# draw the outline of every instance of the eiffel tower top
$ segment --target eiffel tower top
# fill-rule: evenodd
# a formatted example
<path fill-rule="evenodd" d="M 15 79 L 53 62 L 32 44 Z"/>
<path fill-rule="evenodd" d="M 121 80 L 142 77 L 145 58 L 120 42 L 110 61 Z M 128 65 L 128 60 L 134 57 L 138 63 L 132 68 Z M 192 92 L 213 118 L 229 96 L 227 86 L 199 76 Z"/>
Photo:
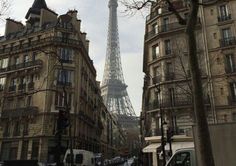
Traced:
<path fill-rule="evenodd" d="M 117 0 L 110 0 L 109 3 L 108 7 L 110 8 L 111 7 L 116 7 L 117 8 L 118 7 L 118 3 Z"/>

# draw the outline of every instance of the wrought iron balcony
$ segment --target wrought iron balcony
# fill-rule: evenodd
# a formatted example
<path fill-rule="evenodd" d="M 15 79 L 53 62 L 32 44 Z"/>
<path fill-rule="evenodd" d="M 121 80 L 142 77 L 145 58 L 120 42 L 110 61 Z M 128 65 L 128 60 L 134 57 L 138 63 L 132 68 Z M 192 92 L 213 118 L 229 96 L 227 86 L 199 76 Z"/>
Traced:
<path fill-rule="evenodd" d="M 84 45 L 82 41 L 81 40 L 73 39 L 62 37 L 46 37 L 48 38 L 43 38 L 39 40 L 31 41 L 29 45 L 29 43 L 26 43 L 12 47 L 9 47 L 0 49 L 0 54 L 13 52 L 23 50 L 27 50 L 32 48 L 33 46 L 34 48 L 38 46 L 39 48 L 41 45 L 45 45 L 53 43 L 54 44 L 64 44 L 76 46 L 84 47 Z"/>
<path fill-rule="evenodd" d="M 72 86 L 72 83 L 71 82 L 59 81 L 58 79 L 57 84 L 57 85 L 64 86 Z"/>
<path fill-rule="evenodd" d="M 222 16 L 218 16 L 218 22 L 222 22 L 226 21 L 231 20 L 231 14 L 227 14 L 229 15 Z"/>
<path fill-rule="evenodd" d="M 62 63 L 70 63 L 70 65 L 73 61 L 74 60 L 63 59 L 58 60 Z"/>
<path fill-rule="evenodd" d="M 171 49 L 166 49 L 165 52 L 166 56 L 167 55 L 171 54 Z"/>
<path fill-rule="evenodd" d="M 230 37 L 228 38 L 224 38 L 220 40 L 220 45 L 221 47 L 225 47 L 229 46 L 236 45 L 236 37 Z"/>
<path fill-rule="evenodd" d="M 145 109 L 148 111 L 149 111 L 162 108 L 166 108 L 181 107 L 186 107 L 193 106 L 193 102 L 191 98 L 192 97 L 189 97 L 185 94 L 182 95 L 178 94 L 179 97 L 176 97 L 171 100 L 172 99 L 167 98 L 162 100 L 161 103 L 161 105 L 158 101 L 154 101 L 146 105 Z M 204 97 L 204 104 L 210 104 L 210 101 L 208 97 Z"/>
<path fill-rule="evenodd" d="M 21 117 L 32 116 L 38 113 L 38 107 L 33 106 L 29 106 L 29 107 L 16 108 L 12 109 L 3 109 L 1 118 L 12 118 Z"/>
<path fill-rule="evenodd" d="M 42 60 L 34 60 L 36 61 L 31 61 L 18 64 L 9 66 L 6 68 L 4 68 L 0 69 L 0 74 L 13 72 L 28 68 L 37 67 L 37 66 L 41 67 L 42 65 Z"/>
<path fill-rule="evenodd" d="M 158 26 L 158 28 L 157 29 L 153 29 L 150 31 L 146 33 L 145 38 L 147 40 L 157 35 L 163 34 L 164 33 L 171 32 L 179 30 L 184 30 L 186 27 L 186 25 L 182 25 L 178 23 L 180 22 L 175 22 L 173 23 L 165 24 Z M 198 24 L 196 25 L 200 25 L 200 18 L 198 18 Z"/>

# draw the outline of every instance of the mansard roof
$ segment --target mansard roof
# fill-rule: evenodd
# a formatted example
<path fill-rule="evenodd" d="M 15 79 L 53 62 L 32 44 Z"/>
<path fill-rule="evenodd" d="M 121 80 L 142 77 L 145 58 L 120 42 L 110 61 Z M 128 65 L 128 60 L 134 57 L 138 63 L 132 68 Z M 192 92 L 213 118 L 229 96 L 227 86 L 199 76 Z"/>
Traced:
<path fill-rule="evenodd" d="M 45 0 L 34 0 L 34 2 L 32 6 L 28 11 L 25 17 L 27 20 L 30 14 L 38 14 L 38 15 L 40 14 L 40 10 L 43 9 L 45 9 L 54 13 L 55 15 L 56 13 L 48 8 L 46 3 Z"/>

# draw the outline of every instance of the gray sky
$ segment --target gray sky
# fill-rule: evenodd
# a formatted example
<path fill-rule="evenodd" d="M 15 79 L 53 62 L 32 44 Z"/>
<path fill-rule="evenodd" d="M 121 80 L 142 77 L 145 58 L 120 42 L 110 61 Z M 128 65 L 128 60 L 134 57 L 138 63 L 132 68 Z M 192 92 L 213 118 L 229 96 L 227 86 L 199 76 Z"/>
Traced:
<path fill-rule="evenodd" d="M 121 58 L 123 70 L 125 81 L 128 86 L 127 90 L 135 111 L 139 116 L 141 108 L 141 101 L 143 81 L 142 65 L 143 57 L 143 41 L 145 22 L 144 16 L 139 13 L 131 17 L 127 16 L 123 13 L 124 9 L 120 4 L 118 8 L 119 31 L 121 54 Z M 89 51 L 91 59 L 94 61 L 95 67 L 97 71 L 97 80 L 101 82 L 105 63 L 106 47 L 107 34 L 108 24 L 108 0 L 46 0 L 48 7 L 56 12 L 60 15 L 66 13 L 70 9 L 74 9 L 78 10 L 78 15 L 82 22 L 82 31 L 87 32 L 87 37 L 90 41 L 90 51 Z M 28 10 L 32 5 L 34 0 L 12 0 L 12 4 L 10 12 L 9 17 L 24 23 L 24 18 Z M 0 30 L 1 34 L 4 34 L 5 23 L 1 22 L 0 26 Z"/>

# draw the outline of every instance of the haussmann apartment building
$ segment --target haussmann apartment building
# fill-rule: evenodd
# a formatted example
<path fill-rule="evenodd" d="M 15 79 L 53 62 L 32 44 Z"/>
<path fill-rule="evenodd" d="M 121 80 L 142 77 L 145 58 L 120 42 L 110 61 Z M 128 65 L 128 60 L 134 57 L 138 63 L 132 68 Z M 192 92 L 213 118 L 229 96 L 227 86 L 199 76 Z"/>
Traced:
<path fill-rule="evenodd" d="M 146 147 L 149 143 L 146 138 L 161 135 L 161 123 L 160 110 L 163 110 L 163 121 L 167 122 L 169 130 L 176 134 L 180 134 L 191 135 L 191 126 L 194 122 L 193 102 L 191 88 L 191 80 L 188 59 L 188 51 L 185 30 L 186 26 L 180 25 L 175 15 L 169 9 L 168 5 L 164 3 L 153 3 L 149 14 L 146 19 L 146 27 L 144 43 L 144 54 L 143 71 L 145 74 L 143 96 L 143 103 L 141 117 L 141 132 L 143 147 Z M 215 3 L 211 0 L 203 0 L 204 6 L 200 5 L 198 14 L 198 18 L 196 27 L 197 53 L 200 67 L 204 93 L 204 100 L 207 116 L 209 123 L 223 123 L 236 121 L 236 51 L 236 1 L 230 0 L 219 0 Z M 183 18 L 188 19 L 189 9 L 188 1 L 182 0 L 172 0 L 173 5 Z"/>
<path fill-rule="evenodd" d="M 32 5 L 26 13 L 26 23 L 24 24 L 10 18 L 6 19 L 5 34 L 0 39 L 0 127 L 0 160 L 15 159 L 35 159 L 45 162 L 51 162 L 55 160 L 55 154 L 57 143 L 55 136 L 57 129 L 58 110 L 64 110 L 69 107 L 70 115 L 70 119 L 73 148 L 77 148 L 84 149 L 96 152 L 100 152 L 100 138 L 104 127 L 101 120 L 101 97 L 99 93 L 99 87 L 96 81 L 96 72 L 93 63 L 88 54 L 89 48 L 89 42 L 86 38 L 86 33 L 81 32 L 81 22 L 77 17 L 77 10 L 69 10 L 66 14 L 60 15 L 49 9 L 44 0 L 35 0 Z M 69 146 L 69 142 L 68 127 L 63 132 L 61 141 L 62 155 Z M 109 128 L 107 132 L 111 132 Z"/>

